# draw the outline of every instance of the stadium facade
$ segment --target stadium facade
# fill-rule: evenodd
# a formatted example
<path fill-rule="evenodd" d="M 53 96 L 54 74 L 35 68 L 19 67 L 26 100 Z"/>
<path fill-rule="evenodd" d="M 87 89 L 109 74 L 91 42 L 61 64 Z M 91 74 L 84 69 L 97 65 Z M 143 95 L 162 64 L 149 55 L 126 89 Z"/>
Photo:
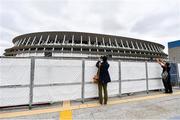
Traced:
<path fill-rule="evenodd" d="M 173 62 L 177 62 L 180 63 L 180 40 L 175 40 L 177 41 L 169 42 L 168 44 L 168 48 L 169 60 Z"/>
<path fill-rule="evenodd" d="M 132 38 L 118 36 L 101 34 L 90 33 L 80 32 L 71 32 L 59 31 L 56 31 L 52 32 L 39 32 L 26 34 L 18 36 L 13 39 L 14 46 L 11 48 L 6 49 L 4 55 L 7 56 L 26 57 L 33 56 L 44 57 L 42 56 L 57 57 L 78 57 L 91 58 L 98 57 L 104 55 L 108 55 L 115 59 L 123 59 L 148 60 L 152 60 L 155 58 L 167 58 L 167 55 L 163 52 L 164 46 L 160 44 L 143 40 Z"/>

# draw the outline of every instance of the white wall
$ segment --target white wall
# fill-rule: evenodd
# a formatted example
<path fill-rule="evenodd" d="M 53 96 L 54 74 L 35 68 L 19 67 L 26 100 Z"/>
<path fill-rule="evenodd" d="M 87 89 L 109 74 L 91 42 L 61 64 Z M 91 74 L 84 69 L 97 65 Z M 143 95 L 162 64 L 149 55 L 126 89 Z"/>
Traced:
<path fill-rule="evenodd" d="M 72 99 L 76 99 L 81 98 L 81 91 L 82 71 L 82 61 L 80 60 L 75 60 L 47 59 L 36 59 L 35 62 L 35 74 L 34 83 L 35 85 L 52 84 L 65 84 L 70 83 L 68 84 L 75 83 L 79 83 L 78 85 L 74 85 L 58 86 L 54 86 L 38 87 L 34 89 L 34 95 L 33 100 L 34 98 L 34 103 L 52 101 L 67 100 Z"/>
<path fill-rule="evenodd" d="M 148 82 L 149 86 L 149 90 L 159 89 L 163 88 L 163 84 L 161 78 L 162 69 L 160 65 L 157 63 L 149 63 L 147 64 L 148 68 L 148 75 L 149 81 Z"/>
<path fill-rule="evenodd" d="M 6 85 L 20 85 L 29 84 L 30 80 L 30 59 L 24 59 L 16 58 L 18 59 L 6 58 L 0 58 L 0 84 L 1 86 Z"/>
<path fill-rule="evenodd" d="M 35 58 L 34 84 L 35 86 L 33 90 L 33 103 L 55 102 L 56 101 L 70 100 L 81 99 L 82 87 L 82 60 L 58 59 L 51 59 Z M 31 59 L 29 58 L 19 59 L 21 58 L 0 58 L 0 106 L 18 105 L 23 104 L 28 104 L 29 100 L 30 69 L 31 63 Z M 108 92 L 109 96 L 113 96 L 119 94 L 119 87 L 121 87 L 121 93 L 128 93 L 133 92 L 146 91 L 146 75 L 145 62 L 121 62 L 121 86 L 119 86 L 119 61 L 109 61 L 110 66 L 109 71 L 111 78 L 112 82 L 108 83 Z M 96 61 L 90 60 L 85 60 L 85 68 L 84 74 L 85 80 L 84 93 L 84 97 L 87 98 L 97 97 L 98 95 L 97 84 L 92 83 L 92 77 L 96 74 L 97 70 L 96 66 Z M 149 90 L 159 89 L 163 88 L 163 86 L 160 77 L 162 69 L 157 63 L 147 63 L 148 68 L 149 86 Z M 27 85 L 24 87 L 20 87 L 16 86 L 15 88 L 2 87 L 7 85 Z M 179 68 L 180 70 L 180 64 L 178 64 Z"/>
<path fill-rule="evenodd" d="M 30 82 L 30 59 L 22 59 L 18 58 L 14 59 L 10 58 L 0 58 L 0 86 L 15 85 L 28 85 Z M 29 87 L 14 88 L 10 87 L 12 88 L 0 88 L 0 106 L 7 106 L 23 104 L 28 104 L 29 100 Z"/>
<path fill-rule="evenodd" d="M 146 89 L 146 78 L 145 63 L 143 62 L 121 62 L 121 77 L 122 81 L 121 86 L 122 90 L 120 91 L 123 93 L 136 92 L 141 91 L 145 91 Z"/>

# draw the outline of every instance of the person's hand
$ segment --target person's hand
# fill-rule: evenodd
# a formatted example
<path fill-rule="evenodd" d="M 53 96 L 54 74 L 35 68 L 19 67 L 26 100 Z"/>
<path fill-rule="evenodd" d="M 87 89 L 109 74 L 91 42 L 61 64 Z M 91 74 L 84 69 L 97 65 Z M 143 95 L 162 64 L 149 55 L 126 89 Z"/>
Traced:
<path fill-rule="evenodd" d="M 99 66 L 100 68 L 102 65 L 100 61 Z"/>
<path fill-rule="evenodd" d="M 159 58 L 159 61 L 162 62 L 163 62 L 163 60 Z"/>
<path fill-rule="evenodd" d="M 159 62 L 159 58 L 156 58 L 156 61 Z"/>

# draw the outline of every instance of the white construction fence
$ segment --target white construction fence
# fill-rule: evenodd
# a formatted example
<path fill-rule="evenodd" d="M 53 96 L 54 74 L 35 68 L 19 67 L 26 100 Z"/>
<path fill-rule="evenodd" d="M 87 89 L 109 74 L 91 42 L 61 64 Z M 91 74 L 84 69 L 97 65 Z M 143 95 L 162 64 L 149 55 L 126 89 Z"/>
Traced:
<path fill-rule="evenodd" d="M 55 58 L 34 58 L 36 57 L 28 58 L 12 58 L 2 57 L 0 60 L 0 107 L 8 106 L 25 105 L 29 105 L 30 107 L 34 104 L 45 103 L 49 103 L 66 100 L 75 100 L 80 99 L 83 103 L 86 98 L 93 98 L 98 96 L 97 85 L 92 82 L 92 77 L 96 74 L 97 70 L 96 65 L 97 60 L 79 59 Z M 108 92 L 109 96 L 120 96 L 125 93 L 129 93 L 136 92 L 154 90 L 163 88 L 161 77 L 162 67 L 161 69 L 160 65 L 154 62 L 136 62 L 118 61 L 114 61 L 110 60 L 109 62 L 110 66 L 109 70 L 112 82 L 108 83 Z M 177 64 L 179 71 L 177 75 L 179 81 L 180 68 L 180 64 Z"/>

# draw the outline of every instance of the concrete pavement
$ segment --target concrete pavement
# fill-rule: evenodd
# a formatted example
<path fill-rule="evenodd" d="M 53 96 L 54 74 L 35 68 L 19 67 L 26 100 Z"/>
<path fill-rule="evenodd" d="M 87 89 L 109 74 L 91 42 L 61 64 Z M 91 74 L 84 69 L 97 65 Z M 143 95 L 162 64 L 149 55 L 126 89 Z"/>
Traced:
<path fill-rule="evenodd" d="M 104 105 L 102 106 L 98 104 L 96 99 L 91 99 L 85 102 L 85 104 L 81 104 L 81 102 L 73 101 L 70 103 L 72 104 L 68 103 L 65 105 L 55 106 L 51 106 L 44 108 L 29 110 L 19 110 L 19 116 L 14 116 L 18 113 L 13 110 L 3 112 L 0 114 L 0 118 L 2 118 L 2 120 L 56 120 L 71 119 L 75 120 L 86 119 L 94 120 L 99 119 L 160 119 L 175 120 L 179 120 L 180 118 L 180 90 L 178 89 L 177 88 L 173 94 L 164 94 L 161 92 L 157 91 L 153 91 L 148 94 L 144 92 L 138 93 L 136 93 L 130 96 L 125 95 L 121 97 L 113 97 L 109 99 L 108 105 Z M 67 113 L 63 114 L 61 113 L 68 110 L 71 110 L 71 114 Z M 23 112 L 25 113 L 21 115 L 22 111 Z"/>

